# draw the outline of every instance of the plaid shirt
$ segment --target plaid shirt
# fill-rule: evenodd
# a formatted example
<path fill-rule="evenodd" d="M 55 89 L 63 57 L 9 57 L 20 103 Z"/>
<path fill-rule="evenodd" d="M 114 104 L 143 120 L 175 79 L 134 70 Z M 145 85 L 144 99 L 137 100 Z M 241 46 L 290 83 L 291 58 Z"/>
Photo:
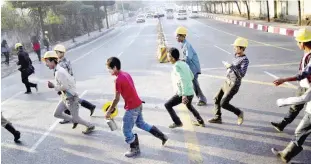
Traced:
<path fill-rule="evenodd" d="M 231 81 L 235 82 L 237 84 L 241 84 L 241 81 L 242 79 L 245 75 L 246 74 L 249 63 L 249 61 L 245 54 L 244 56 L 235 56 L 234 61 L 233 59 L 232 65 L 228 70 L 227 78 Z"/>
<path fill-rule="evenodd" d="M 67 60 L 64 56 L 63 58 L 59 60 L 59 65 L 68 71 L 68 72 L 72 77 L 73 75 L 73 73 L 71 64 L 69 60 Z"/>

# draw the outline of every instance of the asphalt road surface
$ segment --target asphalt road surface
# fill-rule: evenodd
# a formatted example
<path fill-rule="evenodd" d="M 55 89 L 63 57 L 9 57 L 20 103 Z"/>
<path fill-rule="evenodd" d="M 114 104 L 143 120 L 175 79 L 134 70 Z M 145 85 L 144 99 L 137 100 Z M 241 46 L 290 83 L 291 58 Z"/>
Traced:
<path fill-rule="evenodd" d="M 71 50 L 65 56 L 72 61 L 79 94 L 85 99 L 97 105 L 94 116 L 90 118 L 88 110 L 80 106 L 80 116 L 96 125 L 96 131 L 89 135 L 82 134 L 83 126 L 78 126 L 76 130 L 71 129 L 72 124 L 60 125 L 57 119 L 53 117 L 54 109 L 57 105 L 60 98 L 55 92 L 47 87 L 47 81 L 53 79 L 53 72 L 43 64 L 35 63 L 36 73 L 31 79 L 39 83 L 39 93 L 33 91 L 33 95 L 24 95 L 24 86 L 21 82 L 19 71 L 1 80 L 2 112 L 22 134 L 21 138 L 22 144 L 16 145 L 13 141 L 13 136 L 2 127 L 1 132 L 1 156 L 3 164 L 74 164 L 125 163 L 157 164 L 172 163 L 176 164 L 187 163 L 224 164 L 246 163 L 253 164 L 277 164 L 282 162 L 271 154 L 271 147 L 284 148 L 293 137 L 295 129 L 303 115 L 303 110 L 295 121 L 286 128 L 283 133 L 276 132 L 270 125 L 270 121 L 280 121 L 288 111 L 288 107 L 280 108 L 276 107 L 276 99 L 283 97 L 294 96 L 297 83 L 288 84 L 278 87 L 273 86 L 272 81 L 276 78 L 295 74 L 298 69 L 299 62 L 303 53 L 298 48 L 293 38 L 254 30 L 209 19 L 168 20 L 162 17 L 163 30 L 169 46 L 181 47 L 175 40 L 174 30 L 181 25 L 189 29 L 188 40 L 199 54 L 203 74 L 199 76 L 200 84 L 208 100 L 208 107 L 196 107 L 206 122 L 206 127 L 193 127 L 190 123 L 193 116 L 181 106 L 175 108 L 184 123 L 184 128 L 172 129 L 167 128 L 172 122 L 164 106 L 165 101 L 173 95 L 170 73 L 172 64 L 161 64 L 156 60 L 157 44 L 157 19 L 149 19 L 144 23 L 131 22 L 125 26 L 119 27 L 102 37 L 87 44 Z M 140 140 L 141 155 L 133 159 L 124 158 L 124 153 L 130 147 L 125 143 L 121 129 L 123 110 L 123 100 L 119 105 L 119 114 L 116 120 L 119 127 L 117 131 L 111 132 L 105 121 L 101 106 L 106 102 L 113 99 L 114 88 L 113 77 L 108 74 L 105 64 L 107 57 L 116 56 L 120 58 L 122 63 L 122 69 L 130 73 L 134 79 L 139 94 L 144 101 L 144 117 L 147 122 L 155 125 L 170 137 L 167 145 L 163 147 L 160 140 L 145 132 L 135 128 L 138 133 Z M 237 126 L 237 117 L 232 113 L 223 110 L 223 124 L 210 124 L 206 121 L 213 116 L 213 97 L 223 83 L 226 71 L 221 61 L 231 61 L 233 57 L 233 49 L 231 45 L 238 35 L 250 40 L 246 53 L 250 61 L 250 66 L 239 93 L 233 98 L 232 103 L 244 111 L 245 120 L 242 126 Z M 304 145 L 304 150 L 292 160 L 297 163 L 310 163 L 311 151 L 311 140 L 309 136 Z M 193 103 L 197 102 L 196 97 Z"/>

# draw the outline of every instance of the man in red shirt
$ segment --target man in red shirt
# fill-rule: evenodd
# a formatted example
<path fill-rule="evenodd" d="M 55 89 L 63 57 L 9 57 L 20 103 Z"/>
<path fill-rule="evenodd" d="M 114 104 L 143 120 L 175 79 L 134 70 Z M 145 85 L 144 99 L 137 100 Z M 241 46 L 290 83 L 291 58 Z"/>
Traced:
<path fill-rule="evenodd" d="M 117 77 L 115 81 L 115 97 L 112 104 L 108 110 L 107 109 L 106 118 L 109 119 L 112 111 L 117 105 L 120 99 L 120 95 L 122 96 L 125 102 L 125 106 L 124 107 L 126 111 L 123 118 L 123 133 L 125 137 L 125 141 L 130 145 L 130 151 L 124 154 L 127 157 L 133 157 L 139 155 L 140 153 L 139 143 L 137 134 L 133 134 L 132 130 L 135 122 L 137 127 L 150 133 L 161 140 L 162 140 L 162 145 L 164 145 L 168 139 L 166 135 L 165 135 L 158 129 L 154 126 L 149 125 L 144 121 L 142 113 L 142 102 L 137 93 L 135 87 L 134 83 L 131 77 L 128 73 L 121 71 L 121 63 L 119 59 L 115 57 L 110 57 L 107 61 L 106 65 L 110 74 Z"/>

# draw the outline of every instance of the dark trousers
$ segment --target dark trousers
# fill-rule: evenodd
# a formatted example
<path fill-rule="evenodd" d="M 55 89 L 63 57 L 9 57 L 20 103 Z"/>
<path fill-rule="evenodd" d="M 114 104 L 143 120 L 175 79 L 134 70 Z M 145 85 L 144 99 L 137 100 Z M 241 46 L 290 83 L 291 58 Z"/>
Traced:
<path fill-rule="evenodd" d="M 31 92 L 31 87 L 35 87 L 38 85 L 30 82 L 29 83 L 29 78 L 28 80 L 29 75 L 25 72 L 21 72 L 22 84 L 23 82 L 26 88 L 26 91 L 29 92 Z"/>
<path fill-rule="evenodd" d="M 3 53 L 5 57 L 5 64 L 9 65 L 9 52 L 5 52 Z"/>
<path fill-rule="evenodd" d="M 38 61 L 41 62 L 41 49 L 34 51 L 36 52 L 38 57 Z"/>
<path fill-rule="evenodd" d="M 235 107 L 229 103 L 230 101 L 238 91 L 241 83 L 235 83 L 231 81 L 228 80 L 227 79 L 221 88 L 216 95 L 214 99 L 214 111 L 215 115 L 217 118 L 221 118 L 221 108 L 223 108 L 234 113 L 234 114 L 239 115 L 241 112 L 241 110 Z"/>
<path fill-rule="evenodd" d="M 182 123 L 180 119 L 177 115 L 173 108 L 173 107 L 178 105 L 182 103 L 182 96 L 176 95 L 175 95 L 165 103 L 165 107 L 170 115 L 173 121 L 176 125 L 181 125 Z M 193 95 L 191 96 L 187 96 L 187 97 L 189 101 L 186 105 L 186 106 L 191 113 L 192 113 L 199 123 L 204 123 L 203 119 L 202 118 L 198 112 L 193 106 L 192 103 Z"/>
<path fill-rule="evenodd" d="M 299 105 L 293 105 L 291 106 L 289 111 L 282 121 L 285 125 L 289 124 L 296 118 L 299 113 L 304 107 L 305 104 L 301 104 Z M 307 90 L 306 88 L 299 87 L 296 93 L 296 96 L 299 97 L 303 95 Z"/>
<path fill-rule="evenodd" d="M 297 146 L 301 147 L 305 141 L 307 137 L 311 134 L 311 115 L 310 113 L 306 113 L 303 118 L 300 122 L 295 131 L 295 137 L 294 142 Z"/>

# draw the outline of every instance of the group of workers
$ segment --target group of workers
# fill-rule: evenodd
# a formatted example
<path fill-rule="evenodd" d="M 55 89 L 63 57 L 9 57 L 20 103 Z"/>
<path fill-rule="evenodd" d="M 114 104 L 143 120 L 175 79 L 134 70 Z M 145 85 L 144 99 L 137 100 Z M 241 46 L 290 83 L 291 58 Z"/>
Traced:
<path fill-rule="evenodd" d="M 175 32 L 177 41 L 181 43 L 182 55 L 177 48 L 170 48 L 168 51 L 168 60 L 173 66 L 171 74 L 173 86 L 176 92 L 164 105 L 168 112 L 173 122 L 168 128 L 175 128 L 184 126 L 172 107 L 183 103 L 194 116 L 197 121 L 193 121 L 193 125 L 198 126 L 205 127 L 204 121 L 200 114 L 191 103 L 195 95 L 199 98 L 197 106 L 203 106 L 208 103 L 201 89 L 198 81 L 198 77 L 201 73 L 200 62 L 197 54 L 192 46 L 186 39 L 187 33 L 187 29 L 183 27 L 178 27 Z M 292 122 L 303 108 L 305 103 L 307 103 L 307 108 L 306 113 L 295 131 L 295 136 L 294 140 L 290 142 L 284 150 L 278 150 L 272 147 L 272 152 L 286 163 L 302 151 L 302 146 L 307 137 L 311 132 L 311 91 L 311 62 L 309 63 L 311 56 L 311 31 L 304 29 L 300 29 L 296 37 L 297 45 L 304 53 L 300 66 L 298 75 L 291 77 L 278 79 L 273 82 L 277 86 L 288 81 L 300 81 L 300 85 L 297 96 L 283 99 L 278 99 L 277 104 L 279 106 L 292 105 L 287 116 L 280 123 L 270 122 L 279 131 L 283 131 L 284 127 Z M 119 101 L 122 95 L 125 102 L 124 107 L 126 111 L 123 118 L 123 128 L 122 128 L 126 143 L 130 144 L 130 150 L 124 155 L 127 157 L 133 157 L 140 154 L 138 135 L 132 132 L 134 124 L 139 128 L 148 132 L 161 140 L 163 146 L 169 138 L 159 130 L 156 126 L 150 125 L 144 121 L 142 113 L 143 102 L 139 97 L 136 90 L 134 82 L 130 74 L 121 70 L 121 61 L 116 57 L 110 57 L 106 62 L 106 67 L 111 75 L 116 76 L 115 85 L 115 95 L 113 100 L 105 115 L 106 119 L 110 119 L 113 112 Z M 62 98 L 54 113 L 55 117 L 64 119 L 61 123 L 73 122 L 73 130 L 79 124 L 83 125 L 87 127 L 83 134 L 89 134 L 94 130 L 95 126 L 79 117 L 79 104 L 89 110 L 92 116 L 96 106 L 87 101 L 80 98 L 77 93 L 75 80 L 70 62 L 65 56 L 66 50 L 63 45 L 56 45 L 53 51 L 46 52 L 43 58 L 48 68 L 54 71 L 54 75 L 56 83 L 48 82 L 48 87 L 55 89 Z M 231 63 L 223 61 L 224 66 L 227 70 L 227 78 L 217 93 L 214 99 L 214 111 L 215 117 L 209 120 L 210 123 L 222 123 L 221 112 L 221 107 L 234 113 L 237 117 L 237 124 L 242 125 L 244 118 L 244 113 L 238 108 L 230 104 L 230 100 L 238 93 L 243 78 L 246 74 L 249 62 L 245 52 L 248 45 L 247 39 L 238 37 L 233 44 L 235 55 Z M 26 87 L 26 94 L 31 93 L 30 87 L 37 88 L 37 84 L 30 83 L 27 77 L 35 71 L 27 54 L 23 49 L 23 46 L 18 42 L 15 47 L 18 51 L 20 69 L 22 76 L 22 80 Z M 6 119 L 2 116 L 1 124 L 14 135 L 16 142 L 20 137 L 20 132 L 16 131 Z"/>

